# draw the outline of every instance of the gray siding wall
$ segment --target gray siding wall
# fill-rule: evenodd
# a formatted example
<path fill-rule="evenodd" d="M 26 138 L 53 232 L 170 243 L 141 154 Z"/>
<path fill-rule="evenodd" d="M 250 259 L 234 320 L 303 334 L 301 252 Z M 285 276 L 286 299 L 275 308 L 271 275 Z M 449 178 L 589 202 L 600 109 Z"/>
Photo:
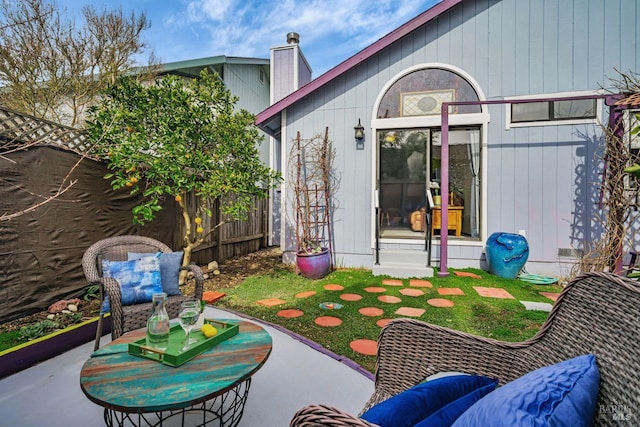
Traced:
<path fill-rule="evenodd" d="M 414 65 L 426 63 L 445 63 L 461 68 L 477 81 L 488 99 L 597 89 L 611 86 L 608 78 L 616 76 L 616 70 L 640 70 L 640 47 L 639 39 L 640 3 L 636 0 L 480 0 L 464 2 L 333 81 L 288 109 L 286 125 L 287 146 L 298 130 L 306 138 L 322 132 L 326 125 L 337 150 L 336 165 L 341 174 L 334 228 L 338 264 L 371 266 L 371 165 L 375 150 L 375 138 L 369 126 L 375 101 L 385 84 L 398 73 Z M 558 274 L 558 249 L 577 247 L 594 232 L 597 194 L 594 186 L 600 178 L 596 157 L 603 132 L 595 125 L 530 127 L 505 130 L 505 106 L 491 106 L 488 110 L 491 116 L 485 148 L 487 152 L 487 193 L 482 196 L 487 208 L 488 225 L 485 236 L 497 231 L 517 232 L 525 229 L 531 248 L 528 266 L 539 262 L 539 273 Z M 480 262 L 482 246 L 449 250 L 452 266 L 456 266 L 456 258 Z M 356 150 L 352 130 L 360 118 L 366 129 L 365 150 Z M 293 240 L 287 239 L 287 249 L 293 250 Z"/>
<path fill-rule="evenodd" d="M 245 109 L 253 114 L 257 114 L 269 106 L 269 98 L 270 97 L 269 88 L 268 71 L 264 65 L 264 83 L 260 81 L 260 68 L 263 66 L 255 65 L 231 64 L 225 64 L 224 78 L 226 87 L 236 96 L 239 98 L 235 109 Z M 269 164 L 269 146 L 267 138 L 264 133 L 265 138 L 259 148 L 261 161 L 265 164 Z"/>

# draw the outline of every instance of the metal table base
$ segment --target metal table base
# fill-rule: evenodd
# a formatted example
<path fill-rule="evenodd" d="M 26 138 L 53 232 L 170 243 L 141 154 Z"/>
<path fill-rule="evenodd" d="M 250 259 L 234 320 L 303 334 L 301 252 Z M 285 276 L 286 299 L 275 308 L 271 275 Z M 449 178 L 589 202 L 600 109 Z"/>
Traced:
<path fill-rule="evenodd" d="M 159 412 L 143 413 L 134 413 L 122 412 L 107 408 L 104 411 L 104 420 L 107 427 L 167 427 L 178 426 L 182 427 L 227 426 L 232 427 L 237 426 L 242 416 L 250 388 L 251 378 L 247 380 L 213 399 L 186 408 Z"/>

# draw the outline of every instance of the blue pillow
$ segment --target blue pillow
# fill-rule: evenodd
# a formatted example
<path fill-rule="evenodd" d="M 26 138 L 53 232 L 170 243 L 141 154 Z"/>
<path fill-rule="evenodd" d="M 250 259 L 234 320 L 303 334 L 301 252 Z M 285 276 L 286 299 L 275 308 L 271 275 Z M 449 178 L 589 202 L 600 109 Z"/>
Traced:
<path fill-rule="evenodd" d="M 181 295 L 181 291 L 179 289 L 179 276 L 183 255 L 183 251 L 179 251 L 175 252 L 163 253 L 159 252 L 160 256 L 160 268 L 162 287 L 164 291 L 168 296 Z M 148 253 L 128 253 L 128 260 L 134 260 L 155 255 Z"/>
<path fill-rule="evenodd" d="M 124 306 L 152 301 L 152 294 L 163 292 L 161 281 L 159 256 L 151 256 L 142 258 L 138 260 L 126 261 L 116 261 L 102 260 L 103 276 L 113 278 L 118 281 L 121 289 L 121 300 Z M 101 311 L 104 312 L 110 311 L 109 302 L 108 298 L 105 298 Z"/>
<path fill-rule="evenodd" d="M 599 387 L 599 372 L 593 355 L 584 355 L 560 363 L 535 370 L 499 388 L 481 399 L 458 418 L 454 423 L 454 427 L 479 426 L 508 426 L 525 425 L 534 427 L 543 426 L 565 426 L 569 427 L 591 426 L 594 420 Z"/>
<path fill-rule="evenodd" d="M 457 418 L 459 417 L 476 402 L 496 388 L 498 381 L 494 380 L 493 382 L 485 386 L 479 388 L 451 402 L 438 410 L 420 422 L 414 425 L 416 427 L 450 427 Z"/>
<path fill-rule="evenodd" d="M 496 386 L 497 381 L 486 377 L 467 375 L 454 375 L 426 381 L 394 396 L 374 406 L 361 415 L 362 419 L 383 427 L 411 427 L 448 404 L 468 394 L 477 389 L 490 385 Z"/>

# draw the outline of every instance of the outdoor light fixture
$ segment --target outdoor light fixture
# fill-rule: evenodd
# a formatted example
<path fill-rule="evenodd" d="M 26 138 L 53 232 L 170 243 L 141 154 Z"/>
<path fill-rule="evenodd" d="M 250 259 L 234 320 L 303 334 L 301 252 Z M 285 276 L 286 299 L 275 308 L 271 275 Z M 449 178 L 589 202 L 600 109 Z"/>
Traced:
<path fill-rule="evenodd" d="M 357 126 L 354 127 L 355 135 L 355 139 L 358 141 L 362 141 L 364 138 L 364 128 L 361 124 L 360 118 L 357 125 Z"/>

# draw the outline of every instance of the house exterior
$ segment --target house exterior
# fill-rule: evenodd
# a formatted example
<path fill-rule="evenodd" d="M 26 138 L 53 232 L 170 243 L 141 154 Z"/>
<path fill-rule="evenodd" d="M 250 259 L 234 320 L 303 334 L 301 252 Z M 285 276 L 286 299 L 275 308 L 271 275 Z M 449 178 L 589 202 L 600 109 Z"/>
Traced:
<path fill-rule="evenodd" d="M 297 131 L 307 139 L 328 129 L 336 152 L 336 168 L 341 177 L 333 217 L 334 256 L 337 266 L 373 268 L 374 273 L 410 277 L 431 276 L 433 266 L 486 268 L 484 252 L 486 240 L 494 232 L 524 233 L 530 246 L 526 270 L 536 274 L 566 275 L 584 244 L 598 234 L 598 189 L 602 171 L 598 155 L 601 151 L 610 102 L 605 98 L 619 69 L 624 72 L 640 70 L 639 28 L 640 4 L 635 0 L 444 0 L 258 114 L 256 124 L 273 137 L 272 166 L 285 174 L 281 197 L 282 209 L 274 209 L 274 239 L 283 248 L 285 260 L 295 259 L 295 226 L 287 200 L 293 178 L 286 175 L 287 156 Z M 356 140 L 353 128 L 360 123 L 364 128 L 364 140 Z M 432 224 L 425 224 L 425 211 L 433 205 Z M 443 103 L 447 114 L 444 124 Z"/>
<path fill-rule="evenodd" d="M 217 72 L 223 81 L 226 87 L 233 95 L 239 97 L 235 109 L 244 109 L 255 115 L 266 108 L 271 104 L 270 91 L 271 87 L 270 80 L 270 60 L 265 58 L 236 57 L 223 55 L 209 57 L 161 64 L 158 72 L 160 76 L 169 74 L 181 76 L 187 78 L 197 78 L 201 71 L 206 68 L 211 72 Z M 265 164 L 269 163 L 270 150 L 266 137 L 264 142 L 260 147 L 260 158 Z"/>

